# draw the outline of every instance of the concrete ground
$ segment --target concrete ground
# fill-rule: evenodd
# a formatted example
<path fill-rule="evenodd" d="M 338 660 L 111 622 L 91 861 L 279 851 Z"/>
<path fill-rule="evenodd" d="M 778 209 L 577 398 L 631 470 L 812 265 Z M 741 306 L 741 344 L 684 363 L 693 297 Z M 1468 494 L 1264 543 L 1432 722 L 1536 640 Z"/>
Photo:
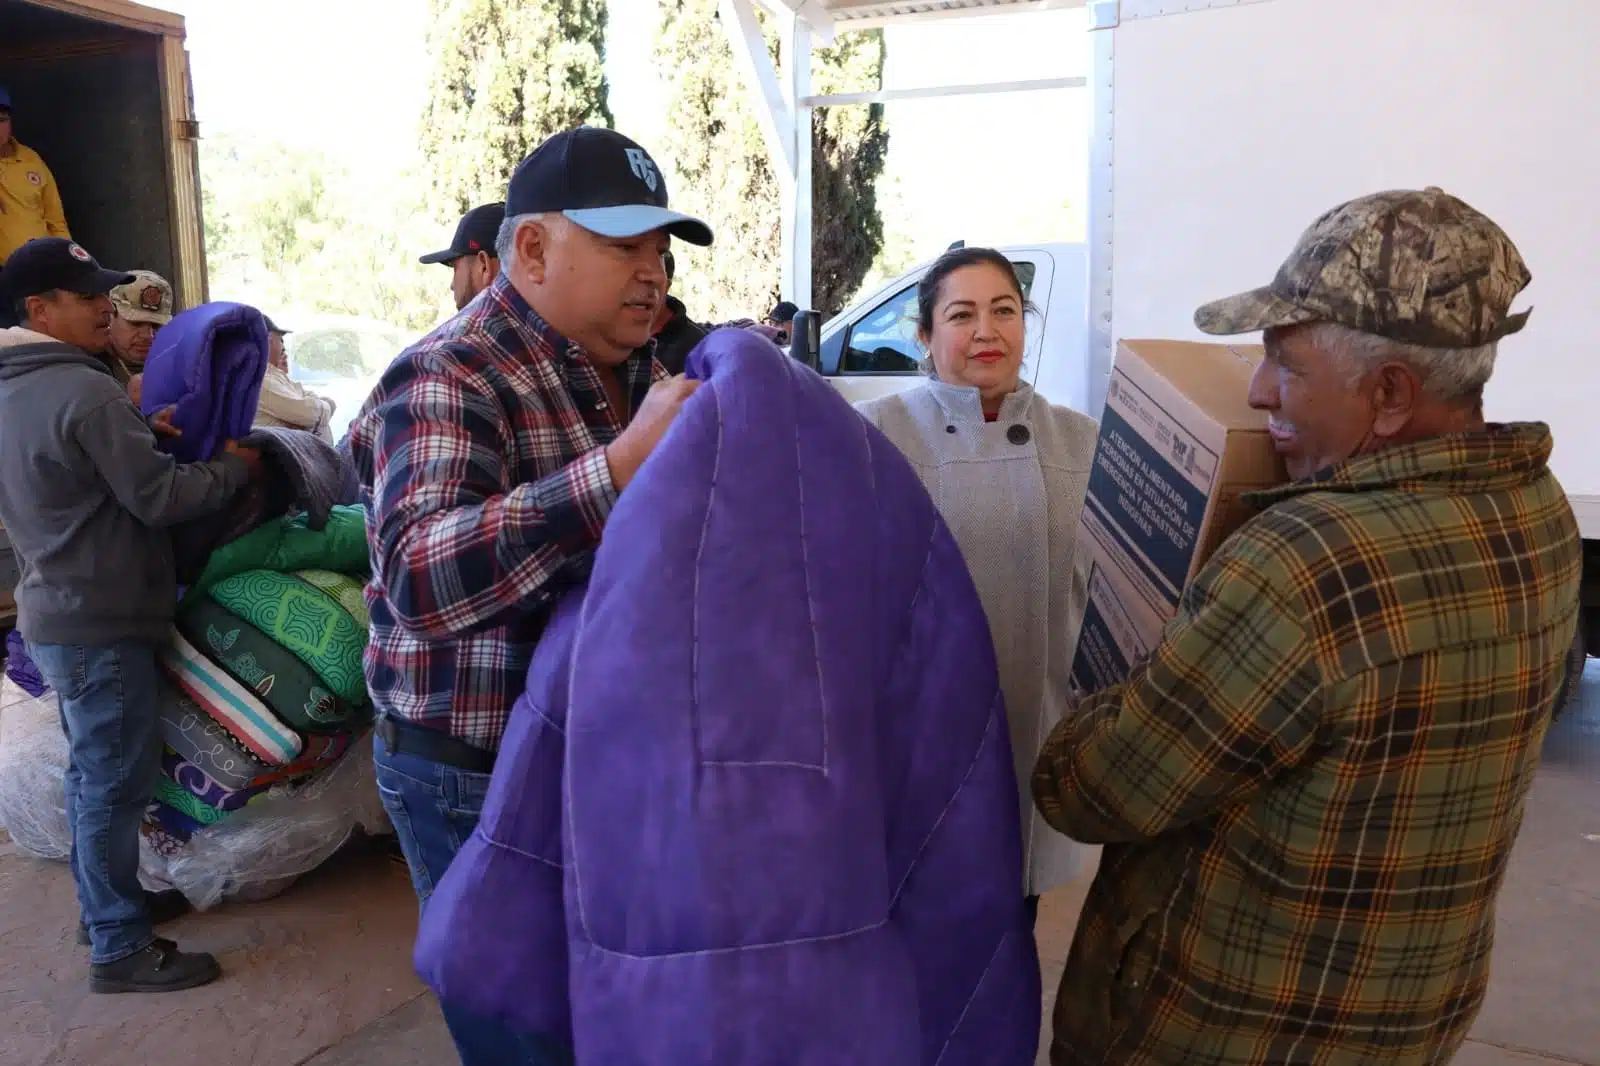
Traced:
<path fill-rule="evenodd" d="M 456 1061 L 435 1006 L 410 972 L 409 955 L 416 910 L 404 869 L 379 855 L 350 855 L 326 866 L 277 900 L 187 917 L 173 928 L 184 944 L 218 953 L 227 977 L 209 988 L 163 997 L 92 997 L 86 993 L 86 954 L 73 943 L 74 894 L 64 866 L 32 862 L 16 854 L 0 834 L 0 1066 L 219 1066 L 446 1066 Z M 1501 902 L 1492 994 L 1456 1066 L 1600 1065 L 1600 806 L 1600 664 L 1591 662 L 1582 703 L 1552 729 Z M 1039 930 L 1048 1001 L 1064 960 L 1082 890 L 1081 884 L 1045 899 Z"/>

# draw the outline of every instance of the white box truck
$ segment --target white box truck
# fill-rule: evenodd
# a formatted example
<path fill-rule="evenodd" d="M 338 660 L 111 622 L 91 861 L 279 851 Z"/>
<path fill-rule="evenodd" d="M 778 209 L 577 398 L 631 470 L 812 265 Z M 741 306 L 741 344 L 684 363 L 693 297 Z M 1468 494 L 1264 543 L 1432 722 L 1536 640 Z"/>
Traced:
<path fill-rule="evenodd" d="M 72 235 L 102 262 L 117 269 L 152 269 L 173 281 L 180 308 L 205 302 L 207 290 L 195 119 L 183 17 L 170 12 L 122 0 L 0 0 L 0 82 L 12 96 L 15 135 L 39 153 L 56 178 Z"/>

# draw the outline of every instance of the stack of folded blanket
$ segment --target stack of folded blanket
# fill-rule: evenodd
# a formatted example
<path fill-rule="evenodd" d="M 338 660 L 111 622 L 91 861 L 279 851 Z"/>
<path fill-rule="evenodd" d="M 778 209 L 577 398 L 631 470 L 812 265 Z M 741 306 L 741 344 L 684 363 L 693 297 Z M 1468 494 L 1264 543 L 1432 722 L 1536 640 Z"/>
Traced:
<path fill-rule="evenodd" d="M 349 456 L 303 431 L 251 428 L 268 354 L 264 315 L 241 304 L 210 303 L 185 311 L 160 330 L 144 369 L 141 402 L 147 415 L 166 410 L 182 434 L 162 443 L 181 462 L 209 459 L 228 441 L 237 440 L 261 452 L 260 469 L 222 512 L 174 527 L 171 535 L 183 593 L 169 645 L 159 653 L 164 683 L 159 707 L 165 744 L 157 795 L 146 816 L 141 872 L 147 883 L 180 888 L 197 907 L 226 898 L 264 898 L 331 856 L 357 828 L 383 833 L 388 827 L 375 803 L 370 756 L 356 745 L 371 723 L 361 664 L 369 627 L 361 589 L 368 573 L 365 521 Z M 9 642 L 7 734 L 0 745 L 0 812 L 20 848 L 45 859 L 66 857 L 70 843 L 63 802 L 67 755 L 54 700 L 18 640 Z"/>
<path fill-rule="evenodd" d="M 166 748 L 156 800 L 146 819 L 146 841 L 162 855 L 180 851 L 198 831 L 218 823 L 281 783 L 303 781 L 338 762 L 371 723 L 362 667 L 369 626 L 362 590 L 367 568 L 363 519 L 359 507 L 334 507 L 321 531 L 309 529 L 304 515 L 275 519 L 214 554 L 200 579 L 186 593 L 159 665 L 169 686 L 160 707 Z"/>

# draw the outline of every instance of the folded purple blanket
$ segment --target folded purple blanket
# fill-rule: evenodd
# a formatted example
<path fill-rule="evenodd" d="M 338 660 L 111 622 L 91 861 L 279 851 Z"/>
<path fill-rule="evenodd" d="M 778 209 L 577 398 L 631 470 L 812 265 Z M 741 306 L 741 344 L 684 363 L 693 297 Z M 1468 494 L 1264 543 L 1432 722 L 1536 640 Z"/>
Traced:
<path fill-rule="evenodd" d="M 226 441 L 243 437 L 252 427 L 267 362 L 268 340 L 265 319 L 258 310 L 238 303 L 212 302 L 180 313 L 157 332 L 143 372 L 141 407 L 147 416 L 173 406 L 172 423 L 183 432 L 177 438 L 163 438 L 163 448 L 183 462 L 210 460 Z"/>
<path fill-rule="evenodd" d="M 50 689 L 29 655 L 20 631 L 12 630 L 7 635 L 5 641 L 5 674 L 32 697 L 36 699 L 44 695 Z"/>

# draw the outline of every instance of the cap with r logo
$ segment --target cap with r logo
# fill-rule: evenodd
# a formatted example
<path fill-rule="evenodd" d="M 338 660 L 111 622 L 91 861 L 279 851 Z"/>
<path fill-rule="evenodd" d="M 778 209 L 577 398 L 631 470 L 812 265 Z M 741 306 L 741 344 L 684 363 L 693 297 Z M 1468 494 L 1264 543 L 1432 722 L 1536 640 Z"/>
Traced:
<path fill-rule="evenodd" d="M 709 246 L 713 238 L 710 228 L 699 219 L 669 209 L 665 176 L 643 147 L 613 130 L 582 126 L 551 136 L 519 164 L 510 181 L 505 210 L 507 217 L 536 213 L 559 213 L 593 233 L 610 238 L 634 237 L 660 229 L 693 245 Z"/>

